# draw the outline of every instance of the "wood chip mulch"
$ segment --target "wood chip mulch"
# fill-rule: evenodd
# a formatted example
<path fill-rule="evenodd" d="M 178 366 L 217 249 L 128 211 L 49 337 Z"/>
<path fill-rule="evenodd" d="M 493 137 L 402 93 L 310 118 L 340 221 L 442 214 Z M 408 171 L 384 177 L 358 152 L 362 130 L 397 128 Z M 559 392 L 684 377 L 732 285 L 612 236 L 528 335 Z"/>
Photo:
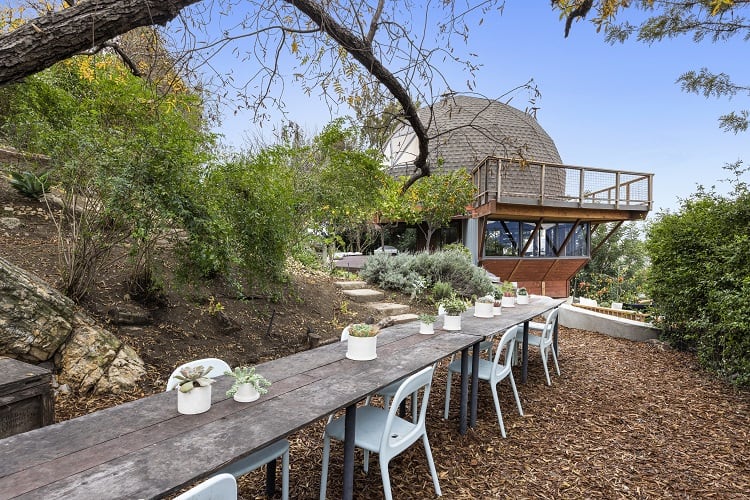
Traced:
<path fill-rule="evenodd" d="M 518 385 L 525 416 L 518 416 L 508 380 L 499 383 L 500 403 L 508 436 L 502 439 L 488 386 L 480 382 L 478 423 L 462 437 L 457 428 L 458 401 L 453 397 L 449 420 L 442 420 L 446 378 L 445 363 L 436 372 L 430 400 L 427 429 L 444 499 L 510 498 L 696 498 L 747 499 L 750 495 L 750 393 L 734 389 L 701 370 L 692 355 L 664 348 L 661 344 L 639 343 L 584 331 L 561 328 L 560 343 L 561 376 L 552 375 L 552 386 L 546 385 L 540 358 L 531 352 L 528 383 Z M 323 422 L 291 437 L 290 499 L 318 499 L 321 466 Z M 390 462 L 393 498 L 436 498 L 421 443 L 417 444 Z M 358 450 L 355 471 L 355 499 L 383 498 L 376 456 L 371 458 L 369 475 L 362 471 L 362 453 Z M 341 498 L 343 446 L 335 441 L 332 445 L 328 485 L 328 498 Z M 264 498 L 264 472 L 254 472 L 240 480 L 240 494 L 245 498 Z M 453 379 L 457 392 L 459 376 Z M 520 370 L 514 376 L 520 382 Z M 280 489 L 280 467 L 277 484 Z"/>

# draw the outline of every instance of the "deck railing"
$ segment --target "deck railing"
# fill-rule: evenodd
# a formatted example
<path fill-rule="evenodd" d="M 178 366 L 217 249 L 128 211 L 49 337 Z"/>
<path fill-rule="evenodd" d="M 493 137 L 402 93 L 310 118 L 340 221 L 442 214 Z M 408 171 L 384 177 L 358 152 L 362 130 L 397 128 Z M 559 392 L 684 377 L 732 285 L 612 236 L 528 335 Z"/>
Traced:
<path fill-rule="evenodd" d="M 478 187 L 473 206 L 478 207 L 491 202 L 547 206 L 565 206 L 570 207 L 650 211 L 653 203 L 653 174 L 564 165 L 551 163 L 528 162 L 504 158 L 487 157 L 472 170 L 474 185 Z"/>

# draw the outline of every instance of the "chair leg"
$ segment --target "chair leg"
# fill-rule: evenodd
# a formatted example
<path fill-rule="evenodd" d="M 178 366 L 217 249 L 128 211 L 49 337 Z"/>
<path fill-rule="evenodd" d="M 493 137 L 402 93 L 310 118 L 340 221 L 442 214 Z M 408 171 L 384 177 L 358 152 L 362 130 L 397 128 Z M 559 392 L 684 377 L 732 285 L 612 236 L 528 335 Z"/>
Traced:
<path fill-rule="evenodd" d="M 289 496 L 289 451 L 287 450 L 282 457 L 282 500 L 288 500 Z"/>
<path fill-rule="evenodd" d="M 515 398 L 520 416 L 524 416 L 519 396 L 512 372 L 510 372 L 509 377 L 511 385 Z"/>
<path fill-rule="evenodd" d="M 428 462 L 428 464 L 432 477 L 435 490 L 437 497 L 442 495 L 434 462 L 431 452 L 431 448 L 426 433 L 423 433 L 423 441 L 424 447 Z"/>
<path fill-rule="evenodd" d="M 552 353 L 554 364 L 555 364 L 556 372 L 558 376 L 560 375 L 560 371 L 557 357 L 554 347 L 551 347 L 550 349 Z"/>
<path fill-rule="evenodd" d="M 548 369 L 547 360 L 548 354 L 545 348 L 541 348 L 540 350 L 540 354 L 542 359 L 544 371 L 545 372 L 546 380 L 548 386 L 551 386 L 551 382 Z"/>
<path fill-rule="evenodd" d="M 446 391 L 445 398 L 444 415 L 443 419 L 447 419 L 448 417 L 450 403 L 451 387 L 452 377 L 452 373 L 449 368 L 447 376 Z"/>
<path fill-rule="evenodd" d="M 391 485 L 389 474 L 388 465 L 389 461 L 384 457 L 380 456 L 379 462 L 381 471 L 381 475 L 383 486 L 385 500 L 392 500 Z"/>
<path fill-rule="evenodd" d="M 320 494 L 320 500 L 325 500 L 326 496 L 328 470 L 330 450 L 330 437 L 326 434 L 324 434 L 324 444 L 323 448 L 322 469 L 321 475 Z"/>
<path fill-rule="evenodd" d="M 497 387 L 494 383 L 491 388 L 494 403 L 501 431 L 502 438 L 506 438 L 506 432 L 504 426 L 502 415 L 499 404 L 499 400 L 497 392 Z"/>

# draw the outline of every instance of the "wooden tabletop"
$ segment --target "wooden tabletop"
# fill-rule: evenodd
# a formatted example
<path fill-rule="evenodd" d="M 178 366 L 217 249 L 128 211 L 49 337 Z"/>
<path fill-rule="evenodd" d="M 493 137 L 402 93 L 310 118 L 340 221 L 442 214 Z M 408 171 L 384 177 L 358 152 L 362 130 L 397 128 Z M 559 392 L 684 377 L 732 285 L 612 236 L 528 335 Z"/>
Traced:
<path fill-rule="evenodd" d="M 335 343 L 258 365 L 256 370 L 272 382 L 269 393 L 252 403 L 239 403 L 224 395 L 233 380 L 227 377 L 219 377 L 213 386 L 212 407 L 208 412 L 196 415 L 178 414 L 175 391 L 161 393 L 56 424 L 0 440 L 0 498 L 69 499 L 158 498 L 177 491 L 197 480 L 207 477 L 225 465 L 280 439 L 339 409 L 349 406 L 393 382 L 443 358 L 478 343 L 477 335 L 439 331 L 432 335 L 418 335 L 418 322 L 383 329 L 378 338 L 378 357 L 370 362 L 345 359 L 346 343 Z"/>

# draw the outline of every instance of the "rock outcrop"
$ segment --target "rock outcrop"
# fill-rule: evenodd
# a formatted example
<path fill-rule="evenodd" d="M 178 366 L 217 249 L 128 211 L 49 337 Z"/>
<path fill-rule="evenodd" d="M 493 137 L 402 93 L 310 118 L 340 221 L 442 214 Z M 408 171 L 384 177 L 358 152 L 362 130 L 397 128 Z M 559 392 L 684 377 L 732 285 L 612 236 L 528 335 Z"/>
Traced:
<path fill-rule="evenodd" d="M 100 327 L 78 310 L 75 303 L 55 290 L 41 279 L 0 257 L 0 354 L 35 363 L 54 361 L 59 381 L 80 392 L 113 393 L 130 390 L 145 373 L 143 362 L 132 348 L 124 344 L 110 332 Z"/>

